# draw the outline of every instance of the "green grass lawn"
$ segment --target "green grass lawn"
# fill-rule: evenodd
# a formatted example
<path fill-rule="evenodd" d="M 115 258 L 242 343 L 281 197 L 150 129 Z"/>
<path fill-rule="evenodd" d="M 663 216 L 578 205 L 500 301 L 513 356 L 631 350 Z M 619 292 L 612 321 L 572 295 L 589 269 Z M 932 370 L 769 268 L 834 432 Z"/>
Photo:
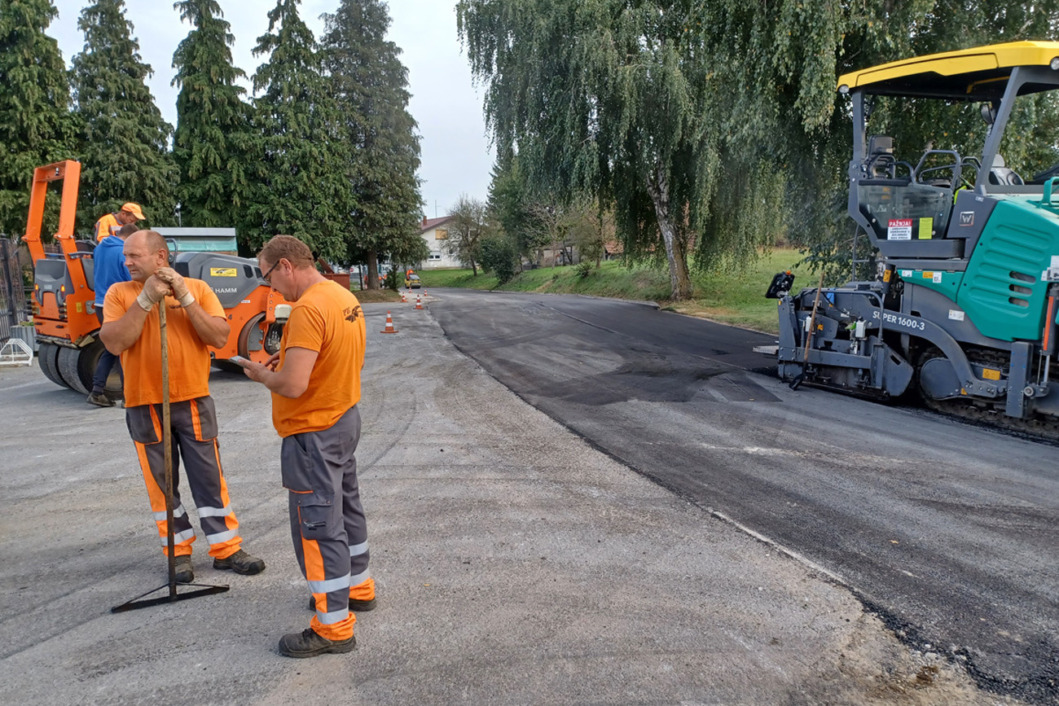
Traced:
<path fill-rule="evenodd" d="M 508 291 L 525 291 L 555 293 L 571 293 L 627 299 L 656 301 L 665 309 L 771 333 L 777 333 L 776 300 L 764 299 L 764 293 L 775 273 L 791 268 L 796 276 L 796 287 L 813 286 L 816 280 L 805 267 L 793 268 L 802 257 L 796 250 L 777 248 L 760 256 L 756 261 L 741 268 L 719 272 L 693 273 L 694 299 L 676 303 L 669 300 L 670 289 L 667 270 L 636 266 L 628 269 L 615 261 L 603 263 L 599 269 L 593 269 L 587 277 L 579 277 L 575 265 L 525 271 L 501 287 L 497 287 L 496 277 L 480 272 L 476 277 L 468 270 L 426 270 L 418 272 L 425 288 L 448 287 Z"/>

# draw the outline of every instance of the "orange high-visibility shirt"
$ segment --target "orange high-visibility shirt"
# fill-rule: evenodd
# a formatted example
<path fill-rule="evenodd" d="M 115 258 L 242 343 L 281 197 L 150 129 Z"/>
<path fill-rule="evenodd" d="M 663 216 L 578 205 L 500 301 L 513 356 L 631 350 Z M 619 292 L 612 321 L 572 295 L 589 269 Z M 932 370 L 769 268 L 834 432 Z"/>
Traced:
<path fill-rule="evenodd" d="M 199 337 L 192 324 L 188 314 L 174 297 L 167 297 L 164 302 L 167 307 L 167 332 L 170 402 L 179 402 L 209 395 L 208 381 L 211 363 L 208 347 Z M 161 341 L 159 323 L 159 309 L 157 304 L 148 315 L 139 339 L 121 354 L 121 363 L 123 368 L 125 404 L 129 407 L 162 403 Z M 108 289 L 104 305 L 104 323 L 120 319 L 130 307 L 137 306 L 136 299 L 143 288 L 141 281 L 117 282 Z M 225 318 L 225 312 L 214 292 L 201 280 L 184 278 L 189 290 L 206 312 L 212 316 Z"/>
<path fill-rule="evenodd" d="M 303 348 L 319 352 L 306 391 L 297 399 L 272 393 L 274 426 L 281 437 L 331 428 L 343 414 L 359 402 L 361 395 L 361 371 L 364 361 L 366 334 L 364 315 L 358 300 L 349 290 L 330 280 L 311 285 L 292 306 L 292 310 L 283 332 L 278 370 L 282 370 L 289 348 Z"/>
<path fill-rule="evenodd" d="M 108 213 L 99 219 L 95 225 L 95 237 L 97 242 L 101 241 L 105 238 L 116 233 L 122 226 L 113 213 Z"/>

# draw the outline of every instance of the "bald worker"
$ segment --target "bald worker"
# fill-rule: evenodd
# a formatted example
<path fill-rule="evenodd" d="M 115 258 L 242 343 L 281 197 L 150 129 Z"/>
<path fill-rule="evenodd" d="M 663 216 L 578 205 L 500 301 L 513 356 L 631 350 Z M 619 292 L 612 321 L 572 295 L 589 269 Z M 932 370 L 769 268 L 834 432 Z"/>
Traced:
<path fill-rule="evenodd" d="M 265 570 L 265 562 L 241 550 L 238 521 L 231 507 L 226 482 L 220 465 L 216 411 L 209 392 L 210 346 L 220 348 L 226 343 L 230 328 L 218 298 L 204 281 L 183 277 L 168 266 L 168 245 L 158 232 L 140 230 L 125 239 L 124 254 L 131 281 L 115 283 L 106 294 L 100 339 L 111 353 L 120 355 L 124 373 L 126 420 L 139 459 L 164 552 L 168 552 L 162 424 L 161 347 L 159 306 L 166 306 L 174 486 L 174 521 L 176 581 L 189 584 L 194 578 L 191 556 L 195 534 L 179 496 L 176 468 L 181 457 L 214 568 L 251 576 Z"/>

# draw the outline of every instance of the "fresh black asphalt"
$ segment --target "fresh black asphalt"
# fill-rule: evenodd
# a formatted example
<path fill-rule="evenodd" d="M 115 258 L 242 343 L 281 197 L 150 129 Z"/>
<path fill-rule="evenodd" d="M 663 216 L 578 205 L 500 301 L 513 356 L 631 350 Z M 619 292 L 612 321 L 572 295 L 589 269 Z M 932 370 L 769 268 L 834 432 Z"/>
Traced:
<path fill-rule="evenodd" d="M 600 448 L 655 481 L 834 576 L 888 623 L 901 639 L 918 649 L 946 654 L 988 690 L 1042 703 L 1059 703 L 1059 456 L 1053 446 L 1015 438 L 904 406 L 888 406 L 803 387 L 795 393 L 771 376 L 772 361 L 752 348 L 775 342 L 773 337 L 666 312 L 649 305 L 584 297 L 432 290 L 431 311 L 454 344 L 515 393 Z"/>

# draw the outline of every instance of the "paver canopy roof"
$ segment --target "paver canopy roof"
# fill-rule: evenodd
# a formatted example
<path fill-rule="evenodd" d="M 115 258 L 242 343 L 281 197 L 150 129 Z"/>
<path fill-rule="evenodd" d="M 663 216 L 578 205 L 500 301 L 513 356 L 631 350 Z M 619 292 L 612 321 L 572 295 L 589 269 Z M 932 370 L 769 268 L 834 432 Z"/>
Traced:
<path fill-rule="evenodd" d="M 1021 41 L 972 48 L 906 59 L 881 65 L 842 75 L 838 81 L 838 90 L 843 93 L 861 88 L 870 94 L 932 97 L 950 100 L 986 101 L 999 99 L 1014 66 L 1051 67 L 1059 81 L 1059 42 Z M 1018 93 L 1025 94 L 1055 88 L 1055 84 L 1027 83 Z"/>

